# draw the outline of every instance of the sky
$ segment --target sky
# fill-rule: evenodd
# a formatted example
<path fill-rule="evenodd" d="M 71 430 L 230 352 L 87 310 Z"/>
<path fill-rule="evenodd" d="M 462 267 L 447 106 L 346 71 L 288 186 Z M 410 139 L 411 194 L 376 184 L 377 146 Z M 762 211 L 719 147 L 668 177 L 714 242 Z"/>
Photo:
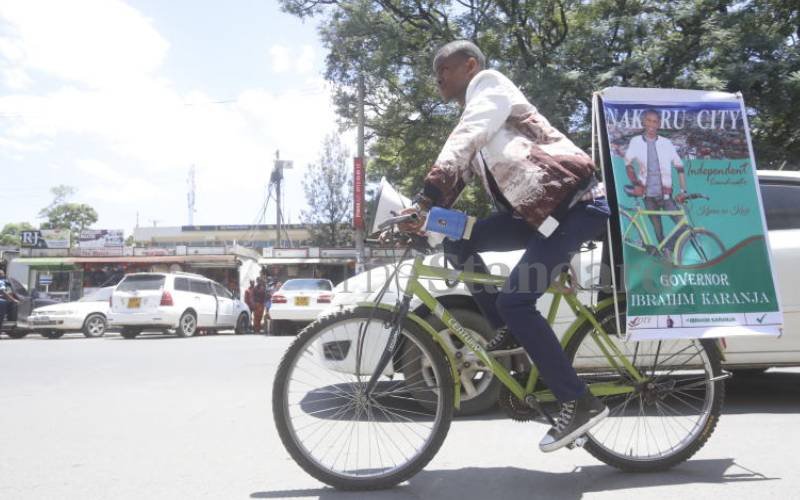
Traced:
<path fill-rule="evenodd" d="M 39 225 L 38 212 L 51 202 L 50 187 L 65 183 L 78 189 L 70 201 L 91 204 L 99 213 L 96 229 L 123 229 L 128 236 L 138 220 L 141 226 L 176 226 L 188 224 L 187 181 L 191 165 L 196 168 L 196 224 L 249 224 L 257 221 L 276 151 L 295 166 L 284 173 L 285 220 L 297 223 L 306 206 L 301 183 L 308 165 L 316 159 L 325 134 L 337 132 L 329 88 L 323 77 L 325 53 L 313 23 L 285 14 L 274 0 L 189 1 L 135 0 L 0 0 L 0 170 L 4 186 L 0 225 L 24 221 Z M 355 130 L 341 136 L 351 153 L 355 151 Z M 264 222 L 275 223 L 275 205 L 271 205 Z"/>

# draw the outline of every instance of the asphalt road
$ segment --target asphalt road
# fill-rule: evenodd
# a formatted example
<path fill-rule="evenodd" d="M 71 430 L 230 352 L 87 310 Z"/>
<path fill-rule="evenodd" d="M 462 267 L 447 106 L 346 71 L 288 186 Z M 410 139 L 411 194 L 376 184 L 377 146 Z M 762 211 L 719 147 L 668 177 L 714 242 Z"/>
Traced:
<path fill-rule="evenodd" d="M 49 341 L 35 336 L 21 340 L 0 339 L 0 498 L 4 500 L 53 498 L 66 499 L 108 499 L 387 498 L 396 499 L 607 498 L 634 495 L 641 498 L 796 498 L 800 480 L 797 455 L 800 442 L 800 369 L 779 370 L 752 377 L 736 377 L 728 382 L 728 396 L 724 415 L 709 442 L 691 461 L 663 474 L 625 474 L 601 463 L 582 450 L 541 454 L 536 445 L 547 427 L 536 423 L 517 424 L 497 413 L 455 422 L 441 451 L 422 473 L 393 490 L 360 494 L 338 492 L 315 481 L 294 464 L 283 449 L 272 422 L 270 391 L 277 363 L 290 338 L 223 335 L 182 339 L 147 335 L 131 341 L 112 335 L 100 340 L 71 336 Z"/>

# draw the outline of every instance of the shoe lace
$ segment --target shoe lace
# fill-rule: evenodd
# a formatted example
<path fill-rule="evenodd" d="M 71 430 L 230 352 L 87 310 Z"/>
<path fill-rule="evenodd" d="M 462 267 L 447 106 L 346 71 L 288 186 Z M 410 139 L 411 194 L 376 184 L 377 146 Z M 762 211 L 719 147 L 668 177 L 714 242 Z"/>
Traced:
<path fill-rule="evenodd" d="M 487 343 L 486 348 L 488 350 L 493 350 L 499 346 L 504 344 L 510 333 L 507 328 L 504 328 L 499 330 L 493 338 Z"/>
<path fill-rule="evenodd" d="M 569 424 L 572 420 L 575 414 L 576 407 L 577 405 L 575 400 L 562 404 L 562 408 L 557 421 L 555 427 L 556 432 L 560 432 L 564 430 Z"/>

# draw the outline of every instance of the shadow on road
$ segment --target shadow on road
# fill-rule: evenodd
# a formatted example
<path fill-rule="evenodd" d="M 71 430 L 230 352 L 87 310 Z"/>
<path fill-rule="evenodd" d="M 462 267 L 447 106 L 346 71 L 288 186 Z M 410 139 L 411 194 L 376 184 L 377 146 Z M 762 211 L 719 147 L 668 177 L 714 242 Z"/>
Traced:
<path fill-rule="evenodd" d="M 742 482 L 775 480 L 781 478 L 770 478 L 739 465 L 732 459 L 692 460 L 666 472 L 648 474 L 626 473 L 605 465 L 597 465 L 577 468 L 571 472 L 552 473 L 511 467 L 499 468 L 467 468 L 455 470 L 427 470 L 421 472 L 402 485 L 389 490 L 361 492 L 340 491 L 330 488 L 254 492 L 249 497 L 259 499 L 316 497 L 322 499 L 343 499 L 358 498 L 381 499 L 430 498 L 459 500 L 497 498 L 501 491 L 504 498 L 548 499 L 581 499 L 584 493 L 623 490 L 644 487 L 698 484 L 729 484 Z"/>

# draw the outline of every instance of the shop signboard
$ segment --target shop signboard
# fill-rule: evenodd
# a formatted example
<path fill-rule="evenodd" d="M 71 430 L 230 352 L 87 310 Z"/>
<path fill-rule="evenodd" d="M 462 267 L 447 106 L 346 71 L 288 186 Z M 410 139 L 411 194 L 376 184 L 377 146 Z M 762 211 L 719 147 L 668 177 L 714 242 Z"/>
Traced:
<path fill-rule="evenodd" d="M 43 229 L 41 230 L 23 231 L 20 233 L 21 247 L 26 248 L 49 249 L 70 249 L 70 231 L 62 229 Z"/>
<path fill-rule="evenodd" d="M 616 263 L 622 258 L 626 303 L 626 329 L 631 338 L 718 337 L 741 335 L 778 335 L 783 321 L 770 252 L 745 107 L 741 95 L 715 92 L 662 89 L 609 88 L 599 93 L 594 106 L 603 149 L 604 175 L 616 198 L 622 255 L 613 256 Z"/>
<path fill-rule="evenodd" d="M 123 255 L 124 236 L 122 230 L 111 230 L 83 229 L 80 234 L 78 244 L 79 254 L 83 256 L 119 256 Z"/>

